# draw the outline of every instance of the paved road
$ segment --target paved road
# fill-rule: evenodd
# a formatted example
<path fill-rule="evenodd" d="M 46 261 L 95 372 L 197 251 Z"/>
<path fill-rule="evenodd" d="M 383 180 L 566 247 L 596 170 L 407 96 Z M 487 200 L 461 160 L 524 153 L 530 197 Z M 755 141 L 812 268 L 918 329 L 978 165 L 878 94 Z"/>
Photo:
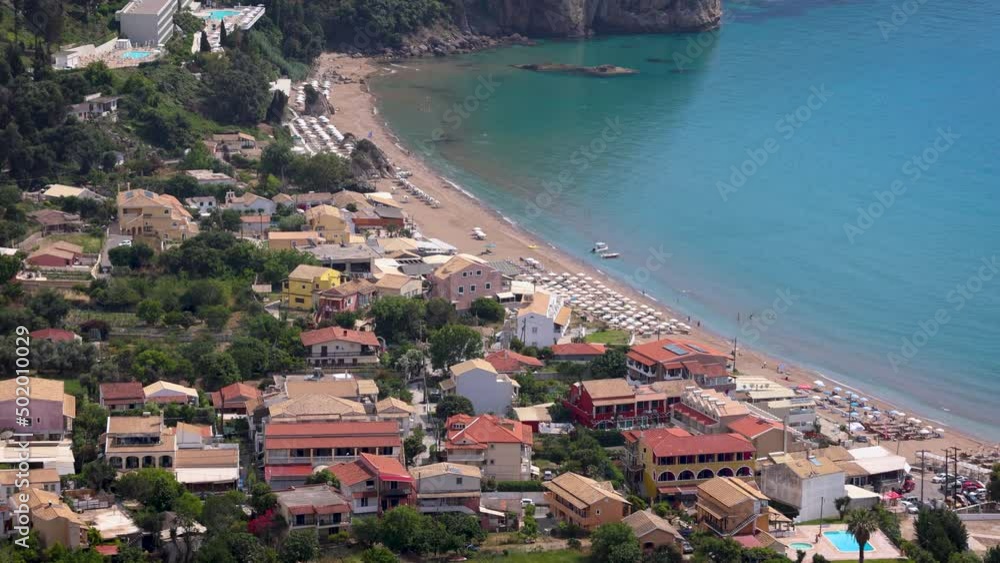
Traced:
<path fill-rule="evenodd" d="M 100 256 L 100 271 L 110 271 L 111 265 L 108 254 L 110 250 L 119 246 L 122 242 L 132 240 L 131 236 L 109 233 L 106 237 Z M 101 276 L 106 278 L 106 274 Z"/>

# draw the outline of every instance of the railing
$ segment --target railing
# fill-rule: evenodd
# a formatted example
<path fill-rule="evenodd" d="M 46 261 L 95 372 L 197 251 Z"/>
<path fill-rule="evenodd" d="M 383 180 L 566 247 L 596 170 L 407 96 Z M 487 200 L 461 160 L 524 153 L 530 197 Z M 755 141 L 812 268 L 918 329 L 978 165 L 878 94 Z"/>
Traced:
<path fill-rule="evenodd" d="M 309 359 L 343 358 L 361 358 L 368 357 L 377 359 L 378 355 L 377 351 L 359 351 L 357 352 L 327 352 L 326 354 L 320 353 L 310 353 L 305 356 Z"/>
<path fill-rule="evenodd" d="M 310 464 L 333 463 L 347 463 L 355 460 L 359 457 L 355 455 L 347 456 L 296 456 L 274 455 L 268 455 L 266 462 L 268 464 Z"/>
<path fill-rule="evenodd" d="M 467 454 L 449 453 L 447 456 L 448 461 L 456 463 L 471 462 L 485 462 L 485 453 L 481 454 Z"/>

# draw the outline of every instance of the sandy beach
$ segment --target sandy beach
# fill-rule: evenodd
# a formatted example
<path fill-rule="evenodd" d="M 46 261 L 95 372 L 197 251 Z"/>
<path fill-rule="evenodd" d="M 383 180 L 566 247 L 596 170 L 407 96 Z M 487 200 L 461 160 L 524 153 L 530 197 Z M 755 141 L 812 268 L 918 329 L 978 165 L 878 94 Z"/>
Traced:
<path fill-rule="evenodd" d="M 411 182 L 439 201 L 441 206 L 435 209 L 413 198 L 403 206 L 424 235 L 441 239 L 470 254 L 479 254 L 486 243 L 472 239 L 470 232 L 474 226 L 481 227 L 488 235 L 488 242 L 495 245 L 490 260 L 508 259 L 517 264 L 522 256 L 540 260 L 546 271 L 565 272 L 585 272 L 626 296 L 653 307 L 669 317 L 683 318 L 680 314 L 587 264 L 580 262 L 505 220 L 498 214 L 475 199 L 453 187 L 412 153 L 403 148 L 376 111 L 376 101 L 363 80 L 381 70 L 374 60 L 327 53 L 321 56 L 311 78 L 321 79 L 332 72 L 351 80 L 348 84 L 334 83 L 329 99 L 337 111 L 330 120 L 340 131 L 353 133 L 359 138 L 368 137 L 382 149 L 397 168 L 412 172 Z M 827 388 L 850 387 L 784 360 L 769 356 L 754 350 L 741 348 L 736 359 L 740 375 L 763 376 L 789 387 L 825 380 Z M 961 429 L 940 424 L 924 413 L 910 413 L 936 427 L 941 426 L 946 430 L 941 438 L 881 443 L 888 449 L 904 455 L 912 462 L 919 458 L 918 451 L 923 450 L 942 456 L 945 447 L 956 447 L 970 454 L 997 447 L 962 433 Z M 694 325 L 692 318 L 692 333 L 686 337 L 702 341 L 724 352 L 732 351 L 732 340 Z M 859 389 L 854 390 L 868 397 L 881 411 L 906 410 Z M 392 181 L 380 180 L 376 185 L 380 191 L 393 191 Z M 819 411 L 822 416 L 840 423 L 845 422 L 826 411 Z M 785 364 L 784 373 L 778 374 L 774 368 L 780 364 Z"/>

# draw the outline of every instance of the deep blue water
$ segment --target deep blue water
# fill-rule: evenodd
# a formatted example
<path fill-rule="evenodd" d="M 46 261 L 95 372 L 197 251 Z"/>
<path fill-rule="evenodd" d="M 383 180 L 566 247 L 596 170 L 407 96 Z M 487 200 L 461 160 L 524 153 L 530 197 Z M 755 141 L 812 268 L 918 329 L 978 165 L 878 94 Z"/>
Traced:
<path fill-rule="evenodd" d="M 722 31 L 692 35 L 611 37 L 585 41 L 559 41 L 444 59 L 405 62 L 393 76 L 374 81 L 383 115 L 408 146 L 421 151 L 443 173 L 516 222 L 585 259 L 593 240 L 604 240 L 623 255 L 621 261 L 600 263 L 650 294 L 681 308 L 716 331 L 816 368 L 828 375 L 987 438 L 999 439 L 1000 273 L 985 265 L 1000 254 L 1000 201 L 996 163 L 1000 142 L 996 96 L 1000 89 L 1000 5 L 980 0 L 957 2 L 754 1 L 728 3 Z M 639 69 L 639 75 L 611 78 L 535 73 L 510 68 L 509 64 L 548 61 L 592 65 L 609 63 Z"/>

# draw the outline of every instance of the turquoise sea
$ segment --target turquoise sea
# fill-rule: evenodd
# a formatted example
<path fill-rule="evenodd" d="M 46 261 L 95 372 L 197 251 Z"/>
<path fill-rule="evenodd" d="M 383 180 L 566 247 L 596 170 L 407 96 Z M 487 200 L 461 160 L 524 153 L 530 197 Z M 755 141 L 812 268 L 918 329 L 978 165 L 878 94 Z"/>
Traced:
<path fill-rule="evenodd" d="M 992 2 L 753 0 L 725 3 L 725 23 L 719 32 L 668 36 L 616 36 L 583 41 L 552 41 L 444 59 L 404 61 L 373 84 L 384 117 L 408 147 L 421 153 L 446 176 L 512 220 L 586 260 L 593 240 L 605 241 L 623 257 L 599 266 L 744 345 L 761 347 L 947 425 L 960 426 L 979 436 L 1000 440 L 1000 261 L 1000 116 L 995 99 L 1000 89 L 1000 5 Z M 548 61 L 584 65 L 613 64 L 640 70 L 639 75 L 607 78 L 522 71 L 508 65 Z"/>

